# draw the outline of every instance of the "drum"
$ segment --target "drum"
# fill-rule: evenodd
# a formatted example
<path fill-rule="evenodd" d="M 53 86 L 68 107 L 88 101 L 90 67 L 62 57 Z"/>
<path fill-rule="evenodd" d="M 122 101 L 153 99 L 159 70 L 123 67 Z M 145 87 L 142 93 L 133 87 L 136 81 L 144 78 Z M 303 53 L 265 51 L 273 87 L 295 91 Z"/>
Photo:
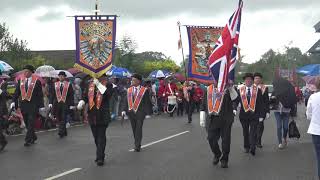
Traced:
<path fill-rule="evenodd" d="M 177 100 L 176 96 L 168 96 L 168 105 L 176 105 L 177 104 Z"/>

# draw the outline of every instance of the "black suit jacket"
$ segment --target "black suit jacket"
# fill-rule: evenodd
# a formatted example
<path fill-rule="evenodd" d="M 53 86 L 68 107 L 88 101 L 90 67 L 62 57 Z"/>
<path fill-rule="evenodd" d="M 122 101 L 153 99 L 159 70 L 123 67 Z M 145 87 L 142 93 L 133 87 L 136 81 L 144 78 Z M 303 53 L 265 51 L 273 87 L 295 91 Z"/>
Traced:
<path fill-rule="evenodd" d="M 21 93 L 20 86 L 21 81 L 19 80 L 14 93 L 13 98 L 13 102 L 15 102 L 16 108 L 18 107 L 20 107 L 22 111 L 23 112 L 36 113 L 40 110 L 38 109 L 44 107 L 43 95 L 41 83 L 39 80 L 36 81 L 32 96 L 30 102 L 25 100 L 22 101 L 20 97 L 21 97 Z M 20 103 L 20 106 L 19 106 L 18 101 L 19 99 Z"/>
<path fill-rule="evenodd" d="M 149 112 L 152 112 L 152 105 L 150 97 L 149 93 L 150 94 L 149 90 L 146 90 L 145 94 L 143 96 L 140 104 L 136 113 L 133 111 L 128 111 L 128 102 L 127 98 L 128 94 L 127 92 L 126 96 L 121 98 L 120 108 L 121 112 L 124 111 L 125 111 L 130 119 L 135 119 L 144 120 L 146 115 L 148 115 Z"/>
<path fill-rule="evenodd" d="M 69 107 L 70 106 L 74 106 L 74 95 L 73 91 L 74 92 L 72 84 L 70 83 L 68 90 L 65 104 Z M 56 106 L 58 104 L 58 100 L 56 94 L 56 92 L 55 83 L 51 89 L 50 87 L 49 104 L 53 104 L 51 105 Z M 58 87 L 59 91 L 60 91 L 60 86 Z"/>
<path fill-rule="evenodd" d="M 269 93 L 268 88 L 267 86 L 263 95 L 262 94 L 263 98 L 263 105 L 264 109 L 263 107 L 264 118 L 265 118 L 267 113 L 270 113 L 270 108 Z"/>
<path fill-rule="evenodd" d="M 205 111 L 207 115 L 206 121 L 207 127 L 211 127 L 218 128 L 223 127 L 223 126 L 232 124 L 234 120 L 234 116 L 233 111 L 234 110 L 233 101 L 231 100 L 230 93 L 228 89 L 226 89 L 224 93 L 223 102 L 222 102 L 220 111 L 218 115 L 211 114 L 211 115 L 208 114 L 207 97 L 207 92 L 206 92 L 202 101 L 201 107 L 201 111 Z M 213 124 L 208 124 L 211 123 Z"/>
<path fill-rule="evenodd" d="M 248 111 L 250 112 L 245 112 L 243 106 L 241 99 L 240 92 L 240 90 L 237 90 L 238 96 L 236 101 L 235 102 L 235 106 L 236 108 L 239 104 L 240 103 L 241 105 L 240 112 L 239 116 L 240 120 L 259 120 L 259 118 L 264 118 L 265 116 L 265 112 L 264 114 L 265 109 L 263 99 L 262 93 L 261 89 L 258 88 L 256 103 L 255 110 L 254 112 Z"/>
<path fill-rule="evenodd" d="M 88 117 L 90 125 L 108 125 L 111 120 L 110 111 L 110 101 L 114 91 L 113 87 L 111 83 L 107 83 L 106 87 L 107 89 L 103 95 L 102 98 L 102 102 L 100 107 L 98 110 L 95 105 L 91 110 L 89 107 L 88 112 Z M 88 87 L 84 92 L 83 99 L 87 104 L 89 101 L 88 92 L 90 84 L 89 82 Z M 94 100 L 95 98 L 98 90 L 96 86 L 95 89 L 95 91 Z"/>
<path fill-rule="evenodd" d="M 0 96 L 0 122 L 3 118 L 3 116 L 8 114 L 8 109 L 6 103 L 8 95 L 7 90 L 7 84 L 5 81 L 0 88 L 1 88 L 2 92 L 2 94 Z"/>

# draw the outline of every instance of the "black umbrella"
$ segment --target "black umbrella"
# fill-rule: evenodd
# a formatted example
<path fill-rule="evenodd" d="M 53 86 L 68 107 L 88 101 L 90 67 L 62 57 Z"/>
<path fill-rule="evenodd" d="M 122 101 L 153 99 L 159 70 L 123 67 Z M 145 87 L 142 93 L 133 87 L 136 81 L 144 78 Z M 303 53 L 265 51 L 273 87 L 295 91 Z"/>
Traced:
<path fill-rule="evenodd" d="M 297 100 L 294 88 L 292 84 L 287 80 L 283 78 L 276 78 L 278 79 L 274 79 L 273 84 L 274 91 L 273 92 L 277 99 L 281 102 L 284 107 L 288 108 L 292 108 L 296 105 L 297 101 Z"/>
<path fill-rule="evenodd" d="M 77 74 L 73 77 L 83 79 L 88 76 L 90 75 L 87 74 L 82 72 Z"/>

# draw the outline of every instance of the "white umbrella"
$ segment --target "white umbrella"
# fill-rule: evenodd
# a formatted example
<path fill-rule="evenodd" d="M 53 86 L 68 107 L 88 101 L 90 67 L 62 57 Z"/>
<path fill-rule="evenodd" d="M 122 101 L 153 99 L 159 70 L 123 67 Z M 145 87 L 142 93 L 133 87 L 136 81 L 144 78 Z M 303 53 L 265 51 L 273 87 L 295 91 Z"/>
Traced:
<path fill-rule="evenodd" d="M 55 68 L 51 66 L 47 65 L 43 65 L 43 66 L 38 67 L 35 72 L 38 76 L 43 77 L 49 77 L 51 76 L 51 72 L 55 70 Z"/>
<path fill-rule="evenodd" d="M 14 70 L 9 64 L 5 62 L 0 60 L 0 68 L 1 72 L 7 72 L 13 70 Z"/>
<path fill-rule="evenodd" d="M 63 71 L 64 72 L 66 73 L 68 79 L 69 78 L 73 77 L 73 75 L 69 72 L 65 70 L 55 70 L 50 72 L 50 77 L 54 78 L 58 78 L 59 76 L 58 77 L 59 72 Z"/>

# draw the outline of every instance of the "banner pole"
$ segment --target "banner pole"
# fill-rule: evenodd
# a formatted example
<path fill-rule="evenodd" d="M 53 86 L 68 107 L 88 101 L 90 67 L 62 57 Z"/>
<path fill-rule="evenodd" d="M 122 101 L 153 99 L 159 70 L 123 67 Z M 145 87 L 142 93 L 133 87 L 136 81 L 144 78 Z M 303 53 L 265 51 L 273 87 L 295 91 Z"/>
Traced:
<path fill-rule="evenodd" d="M 177 25 L 178 25 L 179 32 L 180 42 L 179 42 L 181 45 L 182 58 L 183 60 L 184 69 L 186 80 L 188 80 L 187 71 L 187 67 L 186 66 L 184 52 L 182 40 L 181 31 L 181 27 L 180 29 L 181 25 L 179 21 L 178 21 Z"/>

